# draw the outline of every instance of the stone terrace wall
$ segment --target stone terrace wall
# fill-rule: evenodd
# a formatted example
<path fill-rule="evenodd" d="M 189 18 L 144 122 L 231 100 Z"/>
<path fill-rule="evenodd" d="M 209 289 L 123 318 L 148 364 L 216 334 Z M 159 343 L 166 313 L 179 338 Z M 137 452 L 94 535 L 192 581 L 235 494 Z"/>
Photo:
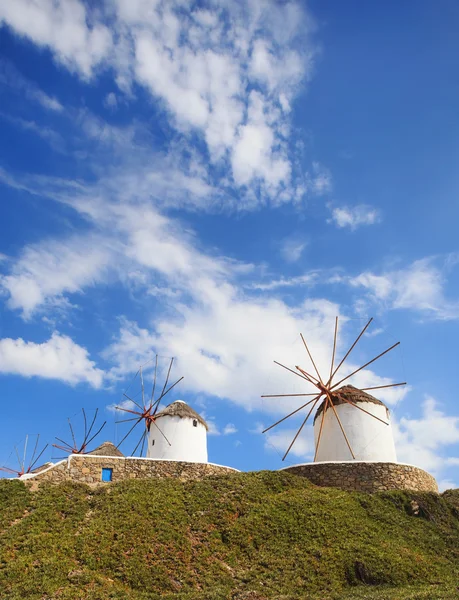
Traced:
<path fill-rule="evenodd" d="M 402 464 L 385 462 L 326 462 L 322 463 L 312 463 L 283 468 L 287 472 L 305 477 L 318 486 L 329 487 L 335 487 L 350 491 L 376 492 L 390 490 L 410 490 L 432 492 L 438 493 L 438 487 L 435 478 L 421 469 L 414 466 Z"/>
<path fill-rule="evenodd" d="M 206 463 L 179 462 L 127 457 L 111 457 L 80 455 L 72 455 L 68 459 L 56 464 L 52 467 L 24 480 L 33 490 L 45 481 L 55 483 L 66 481 L 75 481 L 93 485 L 105 484 L 101 480 L 102 468 L 111 468 L 113 472 L 112 481 L 115 482 L 128 479 L 141 479 L 158 477 L 165 478 L 173 477 L 185 480 L 193 480 L 202 479 L 209 476 L 238 472 L 233 468 Z"/>

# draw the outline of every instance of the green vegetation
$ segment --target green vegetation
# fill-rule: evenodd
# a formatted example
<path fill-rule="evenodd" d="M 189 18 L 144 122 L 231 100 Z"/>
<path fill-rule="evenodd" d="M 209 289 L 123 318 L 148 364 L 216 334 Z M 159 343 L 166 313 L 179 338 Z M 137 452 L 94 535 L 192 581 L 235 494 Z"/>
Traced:
<path fill-rule="evenodd" d="M 128 481 L 92 490 L 82 484 L 47 485 L 32 494 L 21 482 L 0 481 L 0 600 L 40 599 L 141 600 L 156 598 L 187 600 L 235 600 L 290 599 L 449 600 L 459 596 L 459 490 L 440 495 L 396 492 L 371 495 L 314 487 L 306 479 L 280 472 L 239 473 L 192 483 L 169 480 Z"/>

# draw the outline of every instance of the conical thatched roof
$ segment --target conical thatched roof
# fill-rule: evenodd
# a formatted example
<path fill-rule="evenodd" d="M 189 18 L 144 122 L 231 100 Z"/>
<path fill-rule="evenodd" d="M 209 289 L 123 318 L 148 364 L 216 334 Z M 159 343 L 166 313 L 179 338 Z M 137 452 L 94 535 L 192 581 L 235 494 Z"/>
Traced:
<path fill-rule="evenodd" d="M 366 402 L 385 406 L 385 404 L 376 398 L 365 392 L 350 385 L 346 385 L 331 393 L 331 398 L 334 406 L 346 403 L 346 399 L 350 400 L 351 402 L 358 403 Z M 315 414 L 314 423 L 318 417 L 324 410 L 325 399 L 320 405 Z"/>
<path fill-rule="evenodd" d="M 166 416 L 177 416 L 183 418 L 189 418 L 198 420 L 208 431 L 208 425 L 201 416 L 182 400 L 177 400 L 169 405 L 162 411 L 156 414 L 155 418 L 157 419 Z"/>
<path fill-rule="evenodd" d="M 116 448 L 112 442 L 106 441 L 99 446 L 93 451 L 87 453 L 88 455 L 103 456 L 123 457 L 124 456 L 120 450 Z"/>

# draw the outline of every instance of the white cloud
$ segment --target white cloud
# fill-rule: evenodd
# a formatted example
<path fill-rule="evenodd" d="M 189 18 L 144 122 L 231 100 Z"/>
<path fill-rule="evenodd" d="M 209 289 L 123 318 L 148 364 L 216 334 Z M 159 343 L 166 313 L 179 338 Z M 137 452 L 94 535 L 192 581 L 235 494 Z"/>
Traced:
<path fill-rule="evenodd" d="M 0 372 L 4 374 L 14 374 L 26 377 L 38 377 L 58 380 L 73 385 L 84 382 L 95 388 L 100 388 L 103 382 L 104 374 L 89 358 L 87 350 L 75 343 L 67 336 L 54 332 L 49 340 L 42 343 L 27 342 L 20 338 L 16 339 L 6 338 L 0 339 Z"/>
<path fill-rule="evenodd" d="M 266 282 L 252 283 L 246 286 L 249 289 L 264 291 L 270 291 L 281 288 L 311 286 L 315 285 L 318 281 L 319 273 L 313 271 L 306 274 L 294 277 L 276 279 Z"/>
<path fill-rule="evenodd" d="M 266 450 L 277 453 L 282 458 L 293 440 L 301 424 L 301 420 L 296 429 L 291 429 L 271 430 L 265 433 L 264 446 Z M 312 461 L 314 456 L 314 438 L 311 425 L 303 428 L 303 429 L 290 450 L 286 460 L 288 465 L 288 457 L 296 457 L 301 459 L 306 462 Z"/>
<path fill-rule="evenodd" d="M 370 206 L 361 204 L 351 207 L 339 207 L 331 208 L 332 216 L 330 222 L 334 222 L 337 227 L 342 228 L 348 228 L 353 231 L 362 226 L 372 225 L 380 222 L 381 220 L 380 212 L 376 209 Z"/>
<path fill-rule="evenodd" d="M 370 300 L 380 303 L 387 308 L 396 309 L 409 309 L 419 311 L 438 319 L 457 319 L 459 315 L 459 303 L 446 299 L 444 289 L 446 283 L 445 270 L 436 266 L 434 258 L 424 258 L 413 263 L 408 267 L 376 274 L 367 271 L 349 280 L 352 286 L 367 290 Z"/>
<path fill-rule="evenodd" d="M 394 424 L 394 434 L 398 460 L 421 467 L 437 476 L 442 474 L 448 465 L 454 465 L 454 459 L 449 459 L 443 456 L 448 446 L 452 446 L 459 443 L 459 417 L 447 415 L 438 408 L 438 403 L 434 398 L 427 396 L 422 405 L 422 414 L 420 418 L 411 419 L 407 417 L 402 417 L 399 422 Z"/>
<path fill-rule="evenodd" d="M 24 119 L 17 117 L 12 117 L 0 112 L 0 117 L 5 120 L 13 124 L 17 127 L 25 131 L 33 133 L 42 139 L 51 146 L 51 148 L 57 152 L 64 152 L 65 145 L 64 140 L 60 134 L 49 126 L 41 125 L 37 122 Z"/>
<path fill-rule="evenodd" d="M 109 108 L 114 109 L 116 108 L 118 103 L 116 94 L 112 92 L 110 92 L 110 93 L 106 95 L 104 102 L 105 105 Z"/>
<path fill-rule="evenodd" d="M 440 492 L 444 492 L 445 490 L 452 489 L 457 489 L 459 486 L 459 484 L 455 482 L 450 479 L 442 479 L 437 481 L 439 489 Z"/>
<path fill-rule="evenodd" d="M 301 240 L 295 237 L 290 237 L 282 241 L 281 247 L 281 256 L 288 262 L 292 263 L 298 261 L 301 257 L 304 251 L 308 244 L 308 242 L 304 240 Z"/>
<path fill-rule="evenodd" d="M 229 423 L 224 427 L 223 431 L 223 435 L 230 435 L 236 433 L 237 433 L 238 430 L 233 423 Z"/>
<path fill-rule="evenodd" d="M 40 90 L 36 90 L 35 95 L 36 100 L 45 108 L 52 111 L 57 112 L 62 112 L 64 109 L 62 104 L 54 97 L 48 95 Z"/>
<path fill-rule="evenodd" d="M 102 238 L 81 235 L 59 240 L 51 240 L 25 247 L 20 256 L 13 264 L 9 274 L 0 277 L 0 289 L 8 295 L 8 306 L 13 309 L 20 309 L 25 319 L 30 318 L 36 309 L 45 305 L 54 305 L 62 299 L 64 293 L 72 293 L 81 292 L 83 288 L 100 281 L 110 259 L 110 250 L 104 243 Z"/>
<path fill-rule="evenodd" d="M 33 0 L 16 0 L 12 3 L 8 0 L 0 0 L 0 24 L 5 24 L 12 28 L 18 35 L 26 37 L 36 44 L 50 49 L 58 61 L 71 70 L 77 70 L 84 78 L 89 78 L 92 74 L 94 67 L 107 57 L 112 43 L 111 35 L 108 29 L 100 23 L 90 25 L 91 15 L 87 12 L 84 4 L 78 0 L 41 0 L 37 2 Z"/>
<path fill-rule="evenodd" d="M 28 80 L 11 64 L 5 61 L 0 61 L 0 83 L 5 85 L 18 94 L 38 103 L 47 110 L 59 113 L 65 109 L 56 97 L 49 95 L 39 88 L 32 82 Z"/>
<path fill-rule="evenodd" d="M 79 0 L 18 0 L 11 2 L 0 0 L 0 22 L 40 46 L 49 48 L 59 62 L 86 79 L 103 69 L 112 71 L 121 93 L 126 93 L 126 99 L 132 97 L 133 82 L 145 86 L 155 104 L 163 108 L 171 124 L 184 140 L 199 134 L 206 148 L 198 152 L 201 164 L 205 166 L 207 180 L 214 179 L 215 187 L 242 188 L 238 195 L 240 207 L 247 208 L 266 203 L 299 202 L 306 192 L 323 193 L 329 189 L 330 175 L 316 163 L 311 164 L 310 172 L 297 168 L 288 141 L 290 134 L 290 106 L 301 85 L 312 76 L 315 48 L 312 38 L 314 26 L 306 9 L 296 2 L 230 3 L 210 2 L 209 11 L 175 0 L 165 2 L 154 0 L 119 0 L 115 3 L 105 2 L 96 10 Z M 52 110 L 59 110 L 59 101 L 41 94 L 36 99 Z M 114 108 L 118 97 L 112 92 L 106 97 L 105 104 Z M 218 177 L 212 175 L 212 166 L 218 164 Z M 222 166 L 225 170 L 224 178 L 220 175 Z"/>
<path fill-rule="evenodd" d="M 214 419 L 212 418 L 206 418 L 203 416 L 208 426 L 208 435 L 218 436 L 222 434 L 221 433 Z"/>

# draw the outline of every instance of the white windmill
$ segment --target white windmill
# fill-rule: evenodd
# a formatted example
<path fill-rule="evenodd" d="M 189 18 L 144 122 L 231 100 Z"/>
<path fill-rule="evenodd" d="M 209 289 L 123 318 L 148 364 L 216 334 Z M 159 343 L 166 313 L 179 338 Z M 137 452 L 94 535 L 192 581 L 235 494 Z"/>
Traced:
<path fill-rule="evenodd" d="M 142 432 L 131 455 L 134 455 L 140 448 L 140 456 L 158 460 L 166 460 L 207 463 L 207 433 L 208 427 L 202 417 L 183 401 L 178 400 L 170 404 L 163 410 L 158 412 L 161 401 L 184 377 L 180 378 L 168 387 L 169 379 L 174 361 L 174 357 L 170 361 L 164 385 L 160 393 L 156 395 L 156 388 L 158 368 L 158 356 L 156 356 L 152 391 L 150 399 L 146 399 L 142 366 L 138 372 L 141 388 L 141 399 L 122 394 L 133 404 L 129 408 L 125 406 L 116 406 L 118 410 L 128 413 L 133 416 L 117 422 L 133 422 L 131 428 L 118 444 L 117 448 L 138 429 L 138 425 L 143 424 Z"/>
<path fill-rule="evenodd" d="M 334 384 L 334 378 L 372 321 L 370 319 L 338 365 L 334 367 L 338 327 L 338 317 L 336 317 L 333 350 L 330 371 L 327 377 L 321 377 L 304 337 L 300 334 L 301 338 L 314 369 L 315 375 L 296 365 L 295 370 L 275 361 L 280 366 L 303 379 L 306 384 L 313 385 L 317 390 L 313 393 L 263 395 L 264 398 L 296 397 L 313 397 L 262 432 L 265 433 L 290 417 L 309 407 L 307 414 L 284 455 L 282 461 L 287 456 L 315 408 L 314 425 L 315 449 L 314 462 L 359 460 L 360 461 L 379 461 L 396 462 L 396 455 L 391 426 L 389 409 L 383 403 L 366 392 L 372 390 L 406 385 L 406 382 L 390 384 L 358 389 L 350 385 L 340 386 L 348 379 L 377 360 L 397 346 L 398 342 Z"/>

